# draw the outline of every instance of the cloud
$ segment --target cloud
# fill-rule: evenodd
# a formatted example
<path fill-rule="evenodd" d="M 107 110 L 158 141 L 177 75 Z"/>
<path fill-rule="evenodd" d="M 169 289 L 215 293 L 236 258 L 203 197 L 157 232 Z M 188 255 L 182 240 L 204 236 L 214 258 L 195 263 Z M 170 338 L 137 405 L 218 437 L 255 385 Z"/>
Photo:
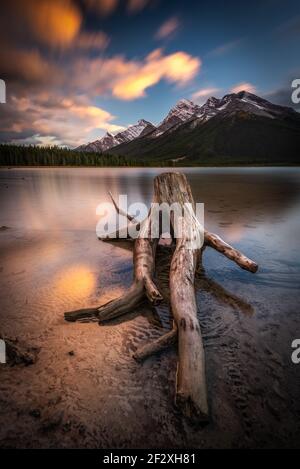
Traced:
<path fill-rule="evenodd" d="M 294 105 L 291 99 L 292 91 L 291 87 L 282 87 L 268 93 L 264 95 L 264 98 L 272 102 L 273 103 L 278 104 L 284 106 L 293 107 Z"/>
<path fill-rule="evenodd" d="M 212 96 L 220 92 L 221 91 L 220 89 L 215 87 L 210 87 L 212 88 L 204 88 L 200 89 L 192 94 L 191 99 L 198 102 L 204 102 L 207 98 Z"/>
<path fill-rule="evenodd" d="M 63 144 L 60 140 L 53 136 L 46 136 L 48 135 L 43 136 L 39 134 L 35 134 L 28 137 L 25 136 L 17 139 L 13 138 L 10 142 L 11 144 L 24 145 L 34 145 L 43 147 L 54 146 L 60 146 Z"/>
<path fill-rule="evenodd" d="M 37 49 L 25 50 L 21 50 L 11 47 L 5 47 L 0 50 L 1 76 L 6 80 L 9 89 L 11 84 L 17 84 L 21 86 L 33 86 L 59 82 L 62 78 L 62 70 L 52 62 L 46 60 Z"/>
<path fill-rule="evenodd" d="M 294 79 L 300 77 L 300 70 L 296 68 L 296 69 L 289 74 L 285 79 L 281 85 L 276 89 L 271 90 L 262 96 L 273 103 L 278 104 L 283 106 L 292 107 L 300 113 L 300 108 L 299 104 L 292 103 L 292 92 L 295 90 L 292 87 L 292 83 Z"/>
<path fill-rule="evenodd" d="M 94 132 L 108 131 L 113 132 L 123 130 L 124 126 L 119 126 L 113 123 L 115 116 L 103 109 L 92 104 L 86 98 L 78 97 L 70 98 L 56 97 L 54 100 L 46 91 L 30 98 L 12 96 L 10 100 L 4 108 L 4 111 L 0 118 L 1 138 L 2 141 L 11 141 L 21 143 L 29 143 L 29 139 L 33 138 L 36 144 L 43 142 L 42 138 L 46 138 L 60 145 L 65 144 L 71 146 L 76 146 L 87 141 Z"/>
<path fill-rule="evenodd" d="M 101 31 L 97 32 L 83 32 L 79 34 L 74 42 L 74 46 L 84 50 L 105 50 L 108 45 L 110 41 L 110 39 L 107 34 Z"/>
<path fill-rule="evenodd" d="M 231 93 L 238 93 L 241 91 L 246 91 L 251 93 L 255 93 L 257 92 L 256 88 L 253 84 L 246 82 L 242 82 L 238 84 L 237 84 L 233 87 L 230 90 Z"/>
<path fill-rule="evenodd" d="M 117 8 L 120 3 L 119 0 L 83 0 L 85 4 L 90 10 L 94 11 L 102 16 L 106 16 L 112 14 Z M 137 13 L 144 9 L 152 0 L 126 0 L 126 8 L 129 13 Z"/>
<path fill-rule="evenodd" d="M 121 74 L 112 87 L 112 95 L 120 99 L 131 100 L 145 96 L 145 93 L 148 88 L 156 84 L 163 79 L 171 83 L 184 84 L 191 80 L 199 71 L 201 64 L 200 59 L 191 56 L 184 52 L 178 52 L 168 55 L 163 55 L 161 50 L 157 49 L 147 56 L 145 62 L 140 64 L 130 63 L 128 73 Z"/>
<path fill-rule="evenodd" d="M 113 13 L 117 8 L 119 4 L 119 0 L 83 0 L 85 4 L 90 10 L 94 11 L 102 16 L 107 16 Z M 129 13 L 137 13 L 143 9 L 149 4 L 151 0 L 126 0 L 126 8 Z"/>
<path fill-rule="evenodd" d="M 300 15 L 296 15 L 298 16 L 294 16 L 287 21 L 282 24 L 277 28 L 277 32 L 284 38 L 288 37 L 299 36 L 300 34 Z"/>
<path fill-rule="evenodd" d="M 66 85 L 71 92 L 75 93 L 76 91 L 91 97 L 100 96 L 111 95 L 113 89 L 117 82 L 127 77 L 131 74 L 135 74 L 139 67 L 139 62 L 127 60 L 122 56 L 116 56 L 104 58 L 103 57 L 91 58 L 83 56 L 76 59 L 67 65 L 65 74 L 66 76 Z"/>
<path fill-rule="evenodd" d="M 82 56 L 70 64 L 69 68 L 66 72 L 68 88 L 88 94 L 89 96 L 110 95 L 122 100 L 134 100 L 145 96 L 148 88 L 163 80 L 179 85 L 184 85 L 196 75 L 200 69 L 201 65 L 201 60 L 184 52 L 180 51 L 168 55 L 164 55 L 161 49 L 156 49 L 142 60 L 128 60 L 122 56 L 117 56 L 102 58 L 90 58 Z"/>
<path fill-rule="evenodd" d="M 26 0 L 26 5 L 23 0 L 11 0 L 4 15 L 0 16 L 0 33 L 2 45 L 7 48 L 19 47 L 23 44 L 33 43 L 36 49 L 41 46 L 51 48 L 64 49 L 64 52 L 75 47 L 84 50 L 102 50 L 106 48 L 109 42 L 109 38 L 103 31 L 84 31 L 82 28 L 83 21 L 82 14 L 74 0 Z"/>
<path fill-rule="evenodd" d="M 84 2 L 89 9 L 98 13 L 103 16 L 105 16 L 109 15 L 114 12 L 118 5 L 118 0 L 84 0 Z"/>
<path fill-rule="evenodd" d="M 149 0 L 128 0 L 127 8 L 129 12 L 133 12 L 134 13 L 140 11 L 144 8 L 146 7 L 149 2 Z"/>
<path fill-rule="evenodd" d="M 75 38 L 79 32 L 82 20 L 81 12 L 71 0 L 27 0 L 25 5 L 21 5 L 21 10 L 27 23 L 31 33 L 38 41 L 51 46 L 57 46 L 64 47 L 70 44 Z"/>
<path fill-rule="evenodd" d="M 173 35 L 178 29 L 180 25 L 179 20 L 175 17 L 171 17 L 161 25 L 155 35 L 156 39 L 165 39 Z"/>
<path fill-rule="evenodd" d="M 213 56 L 220 56 L 230 52 L 241 44 L 242 40 L 242 38 L 227 42 L 217 47 L 209 52 L 208 55 Z"/>

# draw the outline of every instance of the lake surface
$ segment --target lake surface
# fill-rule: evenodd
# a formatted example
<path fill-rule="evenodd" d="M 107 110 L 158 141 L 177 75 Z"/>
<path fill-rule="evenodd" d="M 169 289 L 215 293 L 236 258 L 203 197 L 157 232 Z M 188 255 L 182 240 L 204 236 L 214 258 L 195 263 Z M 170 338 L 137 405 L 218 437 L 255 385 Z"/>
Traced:
<path fill-rule="evenodd" d="M 13 338 L 40 349 L 37 362 L 28 367 L 0 365 L 0 446 L 37 447 L 272 447 L 300 446 L 300 366 L 292 363 L 292 341 L 300 337 L 299 292 L 300 270 L 300 168 L 180 168 L 189 179 L 196 202 L 205 202 L 205 226 L 259 263 L 259 271 L 255 274 L 244 271 L 223 256 L 207 248 L 203 260 L 205 271 L 196 281 L 200 323 L 204 340 L 211 423 L 205 428 L 191 426 L 173 406 L 176 368 L 176 350 L 172 349 L 139 365 L 130 357 L 136 347 L 157 336 L 170 326 L 171 319 L 167 303 L 154 312 L 146 307 L 102 327 L 95 324 L 66 323 L 63 318 L 64 311 L 98 305 L 121 294 L 129 287 L 132 277 L 132 254 L 128 245 L 101 242 L 96 238 L 97 205 L 109 201 L 108 190 L 115 195 L 127 193 L 129 202 L 151 202 L 154 176 L 166 169 L 114 168 L 0 169 L 0 225 L 9 228 L 0 230 L 0 333 L 6 337 Z M 166 262 L 161 258 L 157 264 L 161 280 L 166 287 Z"/>

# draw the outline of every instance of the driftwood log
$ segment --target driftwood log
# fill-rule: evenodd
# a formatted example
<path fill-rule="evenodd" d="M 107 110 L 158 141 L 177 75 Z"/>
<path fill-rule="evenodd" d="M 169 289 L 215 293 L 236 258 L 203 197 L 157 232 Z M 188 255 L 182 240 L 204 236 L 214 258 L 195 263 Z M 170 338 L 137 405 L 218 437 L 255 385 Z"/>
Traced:
<path fill-rule="evenodd" d="M 173 326 L 172 330 L 150 343 L 143 346 L 135 352 L 134 357 L 138 362 L 144 360 L 149 356 L 162 350 L 178 341 L 178 359 L 175 402 L 185 416 L 200 421 L 207 421 L 209 413 L 208 409 L 205 370 L 205 358 L 200 326 L 197 316 L 197 307 L 194 282 L 197 268 L 201 262 L 203 249 L 207 246 L 214 248 L 244 269 L 254 273 L 258 268 L 257 264 L 224 241 L 218 236 L 202 229 L 195 215 L 195 205 L 190 187 L 184 174 L 172 172 L 159 174 L 154 180 L 153 203 L 179 204 L 183 209 L 188 203 L 191 208 L 188 217 L 176 217 L 171 213 L 171 234 L 175 243 L 175 250 L 172 258 L 169 277 L 170 297 L 170 306 L 173 317 Z M 79 310 L 65 313 L 65 320 L 70 321 L 93 319 L 101 323 L 129 312 L 146 300 L 155 305 L 162 301 L 163 297 L 154 279 L 156 250 L 159 238 L 151 236 L 156 228 L 162 235 L 162 226 L 153 227 L 153 219 L 150 208 L 148 216 L 141 224 L 131 216 L 120 209 L 110 194 L 116 210 L 128 218 L 128 225 L 135 227 L 143 232 L 143 237 L 134 238 L 133 254 L 134 276 L 133 282 L 128 292 L 116 299 L 96 308 Z M 116 233 L 115 240 L 124 236 L 124 229 Z M 202 236 L 204 245 L 192 243 Z M 174 239 L 174 231 L 181 234 Z"/>

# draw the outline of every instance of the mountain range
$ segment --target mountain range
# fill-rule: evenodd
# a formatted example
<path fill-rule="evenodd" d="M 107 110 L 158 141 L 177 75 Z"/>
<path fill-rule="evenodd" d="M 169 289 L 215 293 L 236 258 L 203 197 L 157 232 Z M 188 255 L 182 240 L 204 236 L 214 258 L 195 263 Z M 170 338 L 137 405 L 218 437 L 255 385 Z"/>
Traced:
<path fill-rule="evenodd" d="M 155 130 L 155 126 L 149 122 L 141 118 L 136 125 L 129 126 L 126 130 L 120 132 L 114 135 L 108 132 L 104 136 L 97 140 L 80 146 L 76 149 L 79 151 L 94 152 L 98 152 L 102 153 L 107 150 L 121 144 L 130 142 L 135 139 L 146 135 L 154 130 Z"/>
<path fill-rule="evenodd" d="M 201 106 L 186 99 L 180 100 L 169 112 L 162 122 L 157 126 L 143 119 L 136 124 L 115 135 L 108 134 L 96 141 L 77 148 L 81 151 L 88 151 L 132 157 L 146 161 L 188 165 L 207 164 L 241 164 L 245 163 L 284 164 L 300 163 L 300 114 L 291 108 L 277 105 L 246 91 L 242 91 L 238 93 L 227 94 L 221 99 L 211 97 Z"/>

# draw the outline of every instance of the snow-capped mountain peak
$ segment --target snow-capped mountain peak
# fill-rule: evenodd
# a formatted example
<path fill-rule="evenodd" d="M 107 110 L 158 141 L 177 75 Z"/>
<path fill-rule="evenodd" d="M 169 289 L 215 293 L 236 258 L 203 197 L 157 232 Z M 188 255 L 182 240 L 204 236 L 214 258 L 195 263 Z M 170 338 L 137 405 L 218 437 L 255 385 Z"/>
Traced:
<path fill-rule="evenodd" d="M 137 124 L 129 126 L 127 129 L 117 134 L 116 137 L 120 142 L 121 143 L 128 141 L 130 141 L 140 136 L 140 135 L 143 131 L 148 125 L 152 125 L 151 123 L 143 119 L 140 119 Z"/>
<path fill-rule="evenodd" d="M 208 98 L 205 104 L 210 107 L 215 107 L 219 104 L 220 100 L 221 99 L 216 98 L 212 96 L 213 97 Z"/>
<path fill-rule="evenodd" d="M 97 140 L 86 145 L 82 145 L 76 149 L 80 151 L 95 152 L 103 152 L 108 150 L 122 143 L 127 143 L 139 137 L 143 133 L 147 133 L 147 128 L 150 133 L 155 127 L 151 123 L 143 119 L 140 119 L 137 124 L 129 126 L 128 128 L 114 135 L 108 132 L 104 136 Z"/>
<path fill-rule="evenodd" d="M 144 127 L 152 123 L 149 123 L 151 122 L 144 120 L 146 119 L 139 119 L 137 125 L 145 126 Z"/>
<path fill-rule="evenodd" d="M 162 123 L 174 117 L 176 117 L 181 120 L 184 121 L 196 114 L 200 107 L 200 106 L 187 99 L 182 99 L 173 107 L 172 107 L 165 119 L 162 122 Z"/>
<path fill-rule="evenodd" d="M 200 108 L 200 106 L 187 99 L 182 99 L 177 102 L 175 106 L 171 108 L 167 115 L 163 120 L 158 126 L 156 130 L 151 135 L 152 139 L 162 134 L 174 126 L 185 122 L 196 115 Z"/>

